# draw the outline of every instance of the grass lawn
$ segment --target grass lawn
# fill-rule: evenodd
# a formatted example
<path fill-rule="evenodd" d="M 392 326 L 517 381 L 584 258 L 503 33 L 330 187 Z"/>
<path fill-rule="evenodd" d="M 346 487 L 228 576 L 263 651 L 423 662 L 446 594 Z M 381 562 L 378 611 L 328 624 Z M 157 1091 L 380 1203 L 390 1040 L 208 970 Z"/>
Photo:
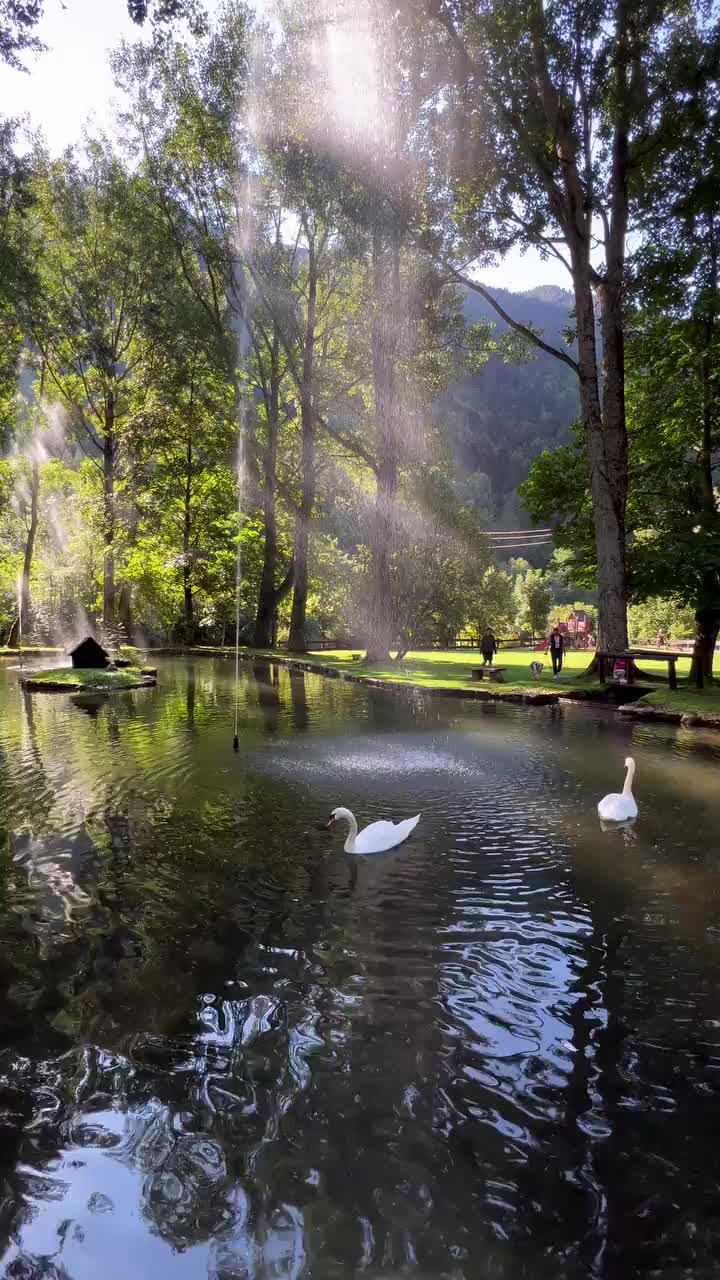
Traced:
<path fill-rule="evenodd" d="M 29 654 L 35 656 L 53 655 L 57 653 L 62 653 L 63 649 L 59 647 L 34 646 L 22 645 L 22 656 Z M 10 648 L 6 646 L 0 646 L 0 657 L 13 657 L 18 658 L 21 651 L 16 648 Z"/>
<path fill-rule="evenodd" d="M 647 706 L 662 710 L 683 714 L 716 717 L 720 722 L 720 684 L 698 691 L 693 685 L 681 685 L 677 691 L 671 691 L 667 687 L 656 689 L 639 700 L 638 707 Z"/>
<path fill-rule="evenodd" d="M 156 668 L 138 668 L 129 667 L 114 671 L 103 669 L 68 668 L 54 668 L 28 673 L 23 682 L 24 686 L 29 689 L 60 691 L 129 689 L 156 682 Z"/>
<path fill-rule="evenodd" d="M 563 673 L 554 681 L 549 655 L 531 653 L 526 650 L 502 650 L 495 658 L 495 665 L 506 667 L 503 683 L 471 680 L 471 670 L 483 664 L 479 652 L 470 650 L 409 652 L 399 665 L 392 662 L 370 666 L 365 665 L 363 659 L 354 660 L 351 651 L 323 651 L 310 655 L 314 659 L 364 678 L 379 679 L 431 688 L 483 688 L 499 694 L 517 692 L 532 689 L 559 692 L 597 686 L 597 682 L 582 677 L 590 659 L 586 653 L 571 653 L 567 655 Z M 541 678 L 536 682 L 531 675 L 530 664 L 535 657 L 544 663 Z"/>
<path fill-rule="evenodd" d="M 312 658 L 360 676 L 388 679 L 398 683 L 409 683 L 427 687 L 446 688 L 478 687 L 479 682 L 471 680 L 471 670 L 482 664 L 478 651 L 464 650 L 410 652 L 398 667 L 393 662 L 367 668 L 361 660 L 353 660 L 352 652 L 336 650 L 313 653 Z M 503 685 L 484 681 L 482 686 L 501 694 L 536 689 L 561 693 L 582 690 L 599 690 L 597 678 L 584 676 L 592 655 L 584 651 L 570 651 L 565 654 L 563 670 L 557 680 L 553 679 L 550 655 L 523 650 L 501 650 L 495 659 L 497 665 L 506 667 Z M 667 663 L 642 660 L 642 670 L 659 677 L 667 677 Z M 536 658 L 545 664 L 540 679 L 535 682 L 530 671 L 530 662 Z M 678 676 L 687 676 L 690 668 L 690 656 L 679 659 L 677 666 Z"/>

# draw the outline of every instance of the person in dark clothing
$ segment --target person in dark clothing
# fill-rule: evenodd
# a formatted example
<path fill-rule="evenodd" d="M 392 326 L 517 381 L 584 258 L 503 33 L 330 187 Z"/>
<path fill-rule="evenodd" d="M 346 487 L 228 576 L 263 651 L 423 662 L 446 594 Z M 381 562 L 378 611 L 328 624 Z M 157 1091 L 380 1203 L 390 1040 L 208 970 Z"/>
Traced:
<path fill-rule="evenodd" d="M 564 644 L 564 638 L 557 625 L 552 630 L 549 640 L 549 645 L 552 662 L 554 676 L 557 676 L 562 669 L 563 664 Z"/>
<path fill-rule="evenodd" d="M 490 630 L 486 630 L 483 634 L 481 640 L 481 651 L 484 665 L 492 665 L 494 655 L 498 650 L 498 646 L 497 641 L 494 635 Z"/>

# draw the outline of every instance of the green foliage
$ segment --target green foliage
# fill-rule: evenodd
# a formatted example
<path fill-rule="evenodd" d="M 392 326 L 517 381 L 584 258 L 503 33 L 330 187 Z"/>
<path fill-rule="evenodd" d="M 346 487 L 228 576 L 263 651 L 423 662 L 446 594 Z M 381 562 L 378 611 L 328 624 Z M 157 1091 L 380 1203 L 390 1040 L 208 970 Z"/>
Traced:
<path fill-rule="evenodd" d="M 36 52 L 44 47 L 35 34 L 34 30 L 42 15 L 44 7 L 44 0 L 0 0 L 0 60 L 16 69 L 24 69 L 20 55 L 26 52 Z"/>
<path fill-rule="evenodd" d="M 29 234 L 32 199 L 31 181 L 32 165 L 30 158 L 19 154 L 20 128 L 17 121 L 0 118 L 0 261 L 2 265 L 0 272 L 0 451 L 9 440 L 15 427 L 17 378 L 24 333 L 19 313 L 22 302 L 35 294 L 37 285 Z"/>
<path fill-rule="evenodd" d="M 543 571 L 529 569 L 516 578 L 515 587 L 515 596 L 517 611 L 517 622 L 521 631 L 529 631 L 534 638 L 538 634 L 545 634 L 552 603 L 552 589 Z"/>
<path fill-rule="evenodd" d="M 627 353 L 627 381 L 630 486 L 628 508 L 630 590 L 633 601 L 664 595 L 694 608 L 705 598 L 714 575 L 720 588 L 720 528 L 717 511 L 703 511 L 701 460 L 703 384 L 700 376 L 702 329 L 693 322 L 640 316 Z M 534 521 L 553 521 L 555 545 L 566 553 L 564 572 L 575 584 L 592 589 L 596 583 L 588 467 L 578 431 L 573 445 L 540 454 L 520 492 Z M 717 380 L 714 376 L 709 388 L 714 398 L 713 422 L 720 422 Z M 714 426 L 710 449 L 714 455 L 716 434 Z"/>
<path fill-rule="evenodd" d="M 630 605 L 628 612 L 628 621 L 631 643 L 654 643 L 659 632 L 663 632 L 667 640 L 690 639 L 694 633 L 694 611 L 671 597 L 650 597 L 641 603 Z"/>
<path fill-rule="evenodd" d="M 463 628 L 544 631 L 551 605 L 597 587 L 586 443 L 578 415 L 573 298 L 561 290 L 495 296 L 519 330 L 447 264 L 472 261 L 474 286 L 498 253 L 532 244 L 551 256 L 568 233 L 559 135 L 568 122 L 570 148 L 592 141 L 580 178 L 584 207 L 597 211 L 614 183 L 611 142 L 618 121 L 620 27 L 630 10 L 604 0 L 585 9 L 578 28 L 568 8 L 501 0 L 456 0 L 427 12 L 408 0 L 371 6 L 382 106 L 367 138 L 343 112 L 329 67 L 317 55 L 317 21 L 298 0 L 282 6 L 279 28 L 265 29 L 238 0 L 222 5 L 210 28 L 194 0 L 129 0 L 133 21 L 156 23 L 152 40 L 118 49 L 113 66 L 124 97 L 122 152 L 100 139 L 53 161 L 39 149 L 23 157 L 17 124 L 0 125 L 0 442 L 8 459 L 0 465 L 0 626 L 9 626 L 29 530 L 29 483 L 39 466 L 39 520 L 30 583 L 39 636 L 71 633 L 105 610 L 113 585 L 148 636 L 229 640 L 234 625 L 236 553 L 240 548 L 242 625 L 251 624 L 264 581 L 282 635 L 290 616 L 287 570 L 294 564 L 310 637 L 362 630 L 371 567 L 387 560 L 388 611 L 400 645 L 443 642 Z M 686 608 L 720 602 L 720 533 L 716 489 L 719 440 L 717 35 L 702 7 L 646 3 L 633 18 L 631 55 L 645 80 L 627 99 L 630 197 L 639 238 L 625 302 L 629 448 L 628 558 L 637 629 L 672 608 L 676 635 Z M 483 524 L 524 525 L 526 514 L 555 526 L 556 553 L 545 577 L 527 562 L 493 565 Z M 0 55 L 12 61 L 32 46 L 42 5 L 0 0 Z M 38 456 L 46 418 L 63 419 L 64 439 Z M 537 57 L 545 57 L 557 108 L 548 120 Z M 16 399 L 16 369 L 23 346 L 34 366 L 22 372 L 23 403 Z M 239 518 L 236 460 L 240 424 L 245 462 Z M 390 495 L 386 539 L 378 534 L 382 491 Z M 191 24 L 158 31 L 176 17 Z"/>
<path fill-rule="evenodd" d="M 516 607 L 513 578 L 510 574 L 491 563 L 484 569 L 474 587 L 468 591 L 465 600 L 465 622 L 480 636 L 486 630 L 491 630 L 499 639 L 515 629 Z"/>
<path fill-rule="evenodd" d="M 468 599 L 477 588 L 490 561 L 490 549 L 473 512 L 458 503 L 445 468 L 437 464 L 414 473 L 415 489 L 412 496 L 406 491 L 403 505 L 396 516 L 395 544 L 391 561 L 394 633 L 402 651 L 423 644 L 447 645 L 461 629 L 466 616 Z"/>
<path fill-rule="evenodd" d="M 563 552 L 561 573 L 565 580 L 590 590 L 596 588 L 596 566 L 589 470 L 580 426 L 572 428 L 572 443 L 552 450 L 544 450 L 531 465 L 527 480 L 519 487 L 518 491 L 534 524 L 549 523 L 553 525 L 553 539 L 557 552 Z"/>

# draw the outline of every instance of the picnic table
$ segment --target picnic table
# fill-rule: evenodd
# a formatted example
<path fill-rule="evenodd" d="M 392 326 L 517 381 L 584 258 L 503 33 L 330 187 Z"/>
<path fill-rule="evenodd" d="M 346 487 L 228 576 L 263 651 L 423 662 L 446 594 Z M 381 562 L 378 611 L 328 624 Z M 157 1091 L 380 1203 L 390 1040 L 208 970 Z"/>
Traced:
<path fill-rule="evenodd" d="M 482 681 L 486 678 L 495 682 L 504 682 L 504 672 L 508 667 L 502 666 L 492 665 L 494 666 L 482 666 L 477 668 L 473 668 L 471 674 L 473 679 Z"/>
<path fill-rule="evenodd" d="M 664 649 L 638 648 L 633 648 L 619 651 L 602 650 L 598 652 L 598 662 L 600 682 L 605 683 L 608 675 L 612 673 L 616 661 L 620 660 L 626 663 L 627 682 L 633 684 L 636 677 L 636 659 L 642 659 L 668 662 L 668 677 L 669 689 L 677 690 L 676 662 L 684 654 Z"/>

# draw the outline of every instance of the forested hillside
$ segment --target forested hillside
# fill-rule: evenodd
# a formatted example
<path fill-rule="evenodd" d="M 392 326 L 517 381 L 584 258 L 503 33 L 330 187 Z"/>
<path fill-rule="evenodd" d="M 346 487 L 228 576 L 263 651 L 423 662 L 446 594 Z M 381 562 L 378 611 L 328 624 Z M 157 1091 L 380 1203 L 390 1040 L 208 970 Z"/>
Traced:
<path fill-rule="evenodd" d="M 568 442 L 570 425 L 579 417 L 578 381 L 572 370 L 553 357 L 538 350 L 530 350 L 524 362 L 508 363 L 493 355 L 481 369 L 452 384 L 442 398 L 439 408 L 449 428 L 458 472 L 467 474 L 469 491 L 495 527 L 525 527 L 530 521 L 515 489 L 526 479 L 531 462 L 544 450 Z M 563 332 L 572 327 L 572 296 L 559 288 L 541 287 L 528 293 L 514 294 L 505 290 L 492 290 L 500 305 L 515 319 L 540 332 L 551 345 L 566 347 Z M 496 335 L 507 332 L 507 326 L 481 295 L 470 291 L 466 296 L 465 311 L 469 323 L 494 322 Z"/>

